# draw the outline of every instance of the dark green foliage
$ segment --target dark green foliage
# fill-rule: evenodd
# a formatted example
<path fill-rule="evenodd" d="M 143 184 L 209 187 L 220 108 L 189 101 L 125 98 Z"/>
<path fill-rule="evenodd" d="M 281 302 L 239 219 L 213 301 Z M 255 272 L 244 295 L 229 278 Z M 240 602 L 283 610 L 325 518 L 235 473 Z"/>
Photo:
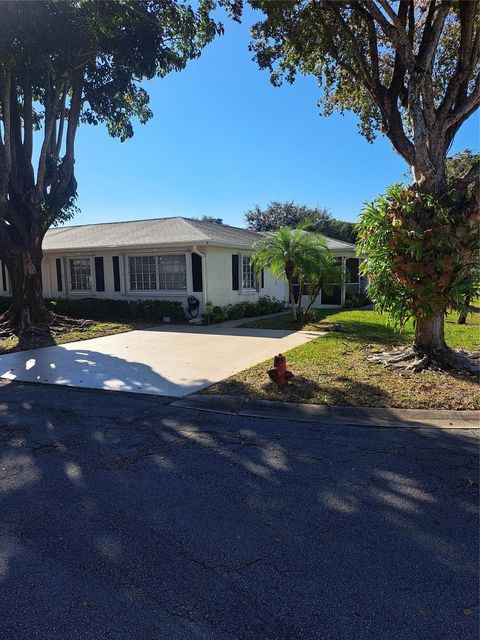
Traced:
<path fill-rule="evenodd" d="M 218 218 L 214 216 L 208 215 L 203 215 L 201 216 L 193 217 L 194 220 L 197 220 L 203 222 L 208 222 L 216 224 L 223 225 L 223 220 L 222 218 Z"/>
<path fill-rule="evenodd" d="M 134 300 L 130 301 L 122 300 L 98 299 L 91 298 L 85 299 L 56 298 L 58 299 L 49 299 L 45 301 L 47 309 L 57 314 L 75 318 L 109 321 L 162 322 L 163 316 L 169 316 L 173 322 L 186 322 L 185 312 L 181 303 L 177 301 L 155 300 Z M 7 310 L 10 304 L 10 298 L 0 298 L 0 312 Z"/>
<path fill-rule="evenodd" d="M 248 228 L 258 232 L 273 231 L 283 227 L 296 227 L 299 223 L 306 229 L 319 232 L 329 237 L 351 243 L 355 243 L 356 239 L 355 223 L 337 220 L 332 217 L 328 209 L 317 207 L 313 208 L 306 205 L 299 205 L 291 201 L 282 202 L 271 201 L 263 211 L 258 205 L 245 213 L 245 221 Z"/>
<path fill-rule="evenodd" d="M 456 153 L 452 156 L 447 157 L 446 161 L 447 177 L 451 188 L 454 188 L 456 180 L 463 177 L 470 169 L 476 165 L 477 169 L 477 174 L 480 170 L 480 154 L 475 154 L 469 149 L 465 149 L 464 151 Z"/>
<path fill-rule="evenodd" d="M 356 224 L 352 222 L 343 221 L 332 218 L 333 219 L 328 220 L 320 227 L 316 230 L 328 237 L 350 243 L 355 244 L 357 240 Z"/>
<path fill-rule="evenodd" d="M 41 280 L 42 241 L 48 228 L 68 220 L 76 213 L 77 183 L 75 175 L 75 139 L 80 125 L 103 123 L 111 136 L 124 141 L 133 136 L 133 122 L 144 124 L 152 117 L 145 81 L 182 70 L 190 60 L 198 57 L 203 49 L 223 29 L 211 15 L 215 5 L 214 0 L 196 0 L 194 8 L 182 0 L 3 0 L 1 4 L 0 31 L 0 193 L 0 258 L 7 266 L 11 279 L 12 301 L 6 319 L 11 330 L 25 334 L 49 324 L 52 319 L 43 302 Z"/>
<path fill-rule="evenodd" d="M 226 320 L 233 320 L 261 315 L 266 315 L 284 310 L 284 303 L 268 296 L 263 296 L 256 302 L 243 302 L 232 305 L 227 305 L 223 307 L 215 305 L 208 301 L 204 313 L 207 323 L 220 322 Z"/>
<path fill-rule="evenodd" d="M 344 307 L 353 309 L 356 308 L 361 308 L 371 304 L 371 301 L 367 293 L 353 293 L 347 290 L 345 296 L 345 302 Z"/>
<path fill-rule="evenodd" d="M 366 206 L 362 213 L 359 225 L 359 249 L 365 257 L 361 267 L 363 273 L 369 276 L 369 294 L 376 306 L 377 310 L 386 312 L 395 324 L 403 325 L 410 317 L 429 318 L 450 310 L 464 310 L 466 299 L 474 299 L 480 292 L 479 245 L 478 240 L 480 219 L 479 208 L 467 206 L 465 202 L 456 200 L 452 193 L 440 201 L 431 196 L 420 193 L 414 188 L 405 188 L 400 183 L 389 188 L 385 194 Z"/>

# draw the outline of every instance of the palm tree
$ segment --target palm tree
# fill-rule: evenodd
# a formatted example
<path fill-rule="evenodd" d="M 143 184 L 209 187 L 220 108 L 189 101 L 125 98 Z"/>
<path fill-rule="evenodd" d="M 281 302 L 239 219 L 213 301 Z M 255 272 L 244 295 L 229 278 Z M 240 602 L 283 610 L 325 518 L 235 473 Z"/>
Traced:
<path fill-rule="evenodd" d="M 345 268 L 338 262 L 338 258 L 329 252 L 323 252 L 318 260 L 306 269 L 305 277 L 308 283 L 307 290 L 309 297 L 309 303 L 304 312 L 304 317 L 306 317 L 310 309 L 318 297 L 321 290 L 328 294 L 332 293 L 334 284 L 342 284 L 345 279 Z"/>
<path fill-rule="evenodd" d="M 276 230 L 265 234 L 254 246 L 255 252 L 252 258 L 252 263 L 257 271 L 268 267 L 276 279 L 285 278 L 288 283 L 290 298 L 292 305 L 294 321 L 298 319 L 298 313 L 301 307 L 301 301 L 304 287 L 306 283 L 305 275 L 313 266 L 317 262 L 321 261 L 324 254 L 328 253 L 325 239 L 318 233 L 305 232 L 305 224 L 301 224 L 294 228 L 284 226 Z M 300 287 L 298 300 L 295 304 L 293 284 L 294 278 L 298 278 Z"/>

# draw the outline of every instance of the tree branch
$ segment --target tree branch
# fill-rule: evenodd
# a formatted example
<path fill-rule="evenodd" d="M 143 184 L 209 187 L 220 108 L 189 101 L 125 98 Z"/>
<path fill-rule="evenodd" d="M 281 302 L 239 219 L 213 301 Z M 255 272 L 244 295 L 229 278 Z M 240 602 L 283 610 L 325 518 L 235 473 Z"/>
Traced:
<path fill-rule="evenodd" d="M 369 51 L 371 61 L 372 73 L 372 77 L 377 85 L 381 84 L 379 67 L 378 46 L 378 42 L 375 23 L 370 13 L 364 9 L 364 8 L 359 2 L 351 2 L 350 6 L 354 13 L 362 17 L 366 22 L 368 35 Z"/>
<path fill-rule="evenodd" d="M 60 110 L 59 119 L 59 125 L 58 134 L 54 150 L 54 154 L 57 159 L 60 155 L 63 138 L 64 127 L 65 119 L 66 99 L 68 87 L 68 84 L 66 84 L 62 95 Z"/>
<path fill-rule="evenodd" d="M 446 18 L 451 8 L 451 0 L 443 0 L 440 5 L 436 6 L 436 0 L 431 0 L 425 24 L 416 62 L 416 68 L 420 67 L 423 70 L 428 70 L 432 67 L 440 38 Z M 436 14 L 432 24 L 431 20 L 436 9 Z"/>
<path fill-rule="evenodd" d="M 32 89 L 29 83 L 23 87 L 24 97 L 23 122 L 24 122 L 24 153 L 25 163 L 27 160 L 31 166 L 31 161 L 33 149 L 33 104 Z"/>
<path fill-rule="evenodd" d="M 0 85 L 1 89 L 0 99 L 1 103 L 4 128 L 4 142 L 2 152 L 0 159 L 0 217 L 5 219 L 6 210 L 8 203 L 8 190 L 11 170 L 12 166 L 11 147 L 11 123 L 10 104 L 11 82 L 11 76 L 10 72 L 4 72 Z"/>
<path fill-rule="evenodd" d="M 368 63 L 363 53 L 357 44 L 357 40 L 349 26 L 343 17 L 340 9 L 335 0 L 327 0 L 327 7 L 335 18 L 349 40 L 349 42 L 355 53 L 355 57 L 359 65 L 366 84 L 373 92 L 374 88 L 374 83 L 370 71 L 368 67 Z"/>
<path fill-rule="evenodd" d="M 480 106 L 480 73 L 476 77 L 475 85 L 470 94 L 459 103 L 455 107 L 447 117 L 445 123 L 445 130 L 462 122 L 474 111 Z"/>
<path fill-rule="evenodd" d="M 385 17 L 376 4 L 374 0 L 369 0 L 366 4 L 369 8 L 370 12 L 381 28 L 387 38 L 393 45 L 395 49 L 401 57 L 407 69 L 411 69 L 414 63 L 413 50 L 407 33 L 404 26 L 403 26 L 395 13 L 396 21 L 395 25 L 389 22 Z M 397 21 L 401 27 L 397 27 Z"/>
<path fill-rule="evenodd" d="M 44 194 L 44 183 L 46 168 L 46 162 L 48 154 L 50 150 L 52 132 L 61 97 L 68 76 L 65 72 L 58 80 L 49 107 L 45 103 L 45 116 L 44 139 L 42 145 L 38 163 L 37 175 L 36 196 L 37 202 L 42 201 Z"/>

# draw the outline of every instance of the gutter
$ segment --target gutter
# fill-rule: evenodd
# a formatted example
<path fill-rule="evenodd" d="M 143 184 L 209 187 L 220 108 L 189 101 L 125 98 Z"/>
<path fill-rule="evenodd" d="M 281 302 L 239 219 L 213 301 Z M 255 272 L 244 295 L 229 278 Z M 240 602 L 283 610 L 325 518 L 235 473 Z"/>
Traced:
<path fill-rule="evenodd" d="M 128 245 L 113 245 L 87 246 L 48 248 L 43 249 L 43 253 L 48 253 L 52 254 L 57 253 L 82 252 L 82 251 L 97 252 L 104 250 L 120 252 L 124 251 L 133 250 L 151 249 L 155 248 L 157 251 L 171 247 L 179 248 L 184 247 L 187 251 L 192 245 L 192 241 L 179 241 L 177 242 L 159 243 Z M 254 244 L 228 243 L 205 241 L 201 240 L 200 245 L 236 249 L 252 249 Z"/>

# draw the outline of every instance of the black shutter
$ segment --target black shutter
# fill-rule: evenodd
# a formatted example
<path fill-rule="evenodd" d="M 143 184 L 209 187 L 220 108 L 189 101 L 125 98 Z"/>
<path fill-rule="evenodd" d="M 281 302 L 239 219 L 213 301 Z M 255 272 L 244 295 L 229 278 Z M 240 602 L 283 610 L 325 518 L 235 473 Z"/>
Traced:
<path fill-rule="evenodd" d="M 57 257 L 56 262 L 56 267 L 57 287 L 57 291 L 61 292 L 63 291 L 62 272 L 62 266 L 61 259 Z"/>
<path fill-rule="evenodd" d="M 118 292 L 121 290 L 120 287 L 120 275 L 119 260 L 119 256 L 113 256 L 112 259 L 113 267 L 114 287 L 114 291 Z"/>
<path fill-rule="evenodd" d="M 105 291 L 104 267 L 104 260 L 102 256 L 94 258 L 95 264 L 95 271 L 96 291 L 101 292 Z"/>
<path fill-rule="evenodd" d="M 6 293 L 7 289 L 7 285 L 6 270 L 5 265 L 2 260 L 1 268 L 2 274 L 2 279 L 3 289 Z"/>
<path fill-rule="evenodd" d="M 237 254 L 232 254 L 232 290 L 239 290 L 239 255 Z"/>
<path fill-rule="evenodd" d="M 202 260 L 202 257 L 196 253 L 192 253 L 191 259 L 192 261 L 192 276 L 193 292 L 202 292 L 203 290 Z"/>
<path fill-rule="evenodd" d="M 264 270 L 262 267 L 261 274 L 261 288 L 263 289 L 265 285 L 264 280 Z"/>

